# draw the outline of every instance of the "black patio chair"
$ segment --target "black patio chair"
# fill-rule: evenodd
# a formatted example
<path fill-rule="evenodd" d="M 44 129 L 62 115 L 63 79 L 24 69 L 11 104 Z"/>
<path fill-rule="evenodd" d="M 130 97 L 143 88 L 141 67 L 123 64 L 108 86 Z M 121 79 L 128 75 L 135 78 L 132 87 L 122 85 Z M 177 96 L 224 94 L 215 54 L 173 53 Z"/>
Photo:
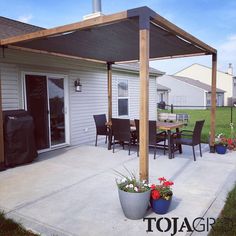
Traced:
<path fill-rule="evenodd" d="M 156 159 L 156 151 L 158 147 L 163 147 L 164 153 L 165 156 L 166 140 L 167 135 L 165 131 L 159 132 L 157 132 L 157 128 L 156 121 L 149 121 L 149 145 L 150 147 L 154 147 L 154 159 Z M 135 119 L 136 132 L 137 138 L 138 149 L 137 150 L 137 154 L 139 157 L 139 120 Z M 158 143 L 163 142 L 165 143 L 162 145 Z"/>
<path fill-rule="evenodd" d="M 96 137 L 95 146 L 97 146 L 97 141 L 98 135 L 106 136 L 105 143 L 107 143 L 107 138 L 109 133 L 108 130 L 106 123 L 107 121 L 106 116 L 105 114 L 101 114 L 99 115 L 95 115 L 93 116 L 94 118 L 95 123 L 96 127 Z"/>
<path fill-rule="evenodd" d="M 130 126 L 130 120 L 128 119 L 124 119 L 112 118 L 112 130 L 113 148 L 113 153 L 114 153 L 116 141 L 117 141 L 123 145 L 123 150 L 125 144 L 128 144 L 129 152 L 129 156 L 130 154 L 130 148 L 132 141 L 133 138 L 131 133 Z"/>
<path fill-rule="evenodd" d="M 173 140 L 174 144 L 181 145 L 185 145 L 192 146 L 194 161 L 196 161 L 195 151 L 194 147 L 197 145 L 199 145 L 200 155 L 202 158 L 201 141 L 201 134 L 202 130 L 205 120 L 199 120 L 201 121 L 196 121 L 193 131 L 189 130 L 183 130 L 175 135 L 174 136 Z M 174 151 L 173 154 L 174 156 Z"/>

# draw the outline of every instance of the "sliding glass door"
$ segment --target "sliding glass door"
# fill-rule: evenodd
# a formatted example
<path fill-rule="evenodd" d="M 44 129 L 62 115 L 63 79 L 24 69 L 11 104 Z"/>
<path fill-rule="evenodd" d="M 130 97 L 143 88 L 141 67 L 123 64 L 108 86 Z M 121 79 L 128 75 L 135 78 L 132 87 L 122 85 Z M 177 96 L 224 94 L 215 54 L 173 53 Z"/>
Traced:
<path fill-rule="evenodd" d="M 34 118 L 35 128 L 35 134 L 37 146 L 38 150 L 44 150 L 63 145 L 67 143 L 67 137 L 66 108 L 65 83 L 65 77 L 29 74 L 25 74 L 25 83 L 26 105 L 27 109 Z"/>

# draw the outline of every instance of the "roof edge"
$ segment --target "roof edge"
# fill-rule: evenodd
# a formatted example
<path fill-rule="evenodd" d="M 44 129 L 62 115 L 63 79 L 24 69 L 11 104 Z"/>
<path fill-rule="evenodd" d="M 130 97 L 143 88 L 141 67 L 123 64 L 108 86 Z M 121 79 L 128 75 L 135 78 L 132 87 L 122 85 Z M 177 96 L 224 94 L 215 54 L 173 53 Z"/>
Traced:
<path fill-rule="evenodd" d="M 181 77 L 184 78 L 194 81 L 196 81 L 200 82 L 200 83 L 211 87 L 212 86 L 207 84 L 192 78 L 182 76 L 168 75 L 172 77 L 173 77 L 173 78 L 178 80 L 182 82 L 192 86 L 200 89 L 206 92 L 211 92 L 211 90 L 207 90 L 196 85 L 189 83 L 188 82 L 188 81 L 181 80 Z M 217 88 L 216 87 L 216 92 L 220 93 L 224 93 L 227 91 Z"/>

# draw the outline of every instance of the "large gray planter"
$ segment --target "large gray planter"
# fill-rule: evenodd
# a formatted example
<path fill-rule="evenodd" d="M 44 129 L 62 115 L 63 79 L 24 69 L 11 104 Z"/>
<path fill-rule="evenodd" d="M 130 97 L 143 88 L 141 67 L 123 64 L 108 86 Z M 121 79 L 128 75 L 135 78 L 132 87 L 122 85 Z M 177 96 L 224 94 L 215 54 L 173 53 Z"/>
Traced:
<path fill-rule="evenodd" d="M 132 193 L 123 191 L 118 188 L 119 197 L 122 209 L 126 217 L 133 220 L 142 219 L 145 215 L 147 211 L 150 199 L 150 195 L 151 191 L 150 190 L 145 192 L 139 193 Z"/>

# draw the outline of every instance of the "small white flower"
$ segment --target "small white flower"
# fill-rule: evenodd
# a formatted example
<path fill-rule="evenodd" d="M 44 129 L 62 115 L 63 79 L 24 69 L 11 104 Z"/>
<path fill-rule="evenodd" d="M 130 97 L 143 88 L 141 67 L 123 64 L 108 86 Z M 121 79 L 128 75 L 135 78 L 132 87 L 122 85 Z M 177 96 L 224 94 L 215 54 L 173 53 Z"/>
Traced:
<path fill-rule="evenodd" d="M 135 186 L 133 184 L 129 184 L 129 187 L 132 188 Z"/>
<path fill-rule="evenodd" d="M 121 181 L 121 183 L 125 183 L 126 181 L 126 179 L 124 177 Z"/>
<path fill-rule="evenodd" d="M 136 187 L 134 187 L 134 191 L 138 192 L 138 188 Z"/>
<path fill-rule="evenodd" d="M 145 183 L 144 186 L 147 187 L 148 187 L 148 184 Z"/>
<path fill-rule="evenodd" d="M 129 185 L 126 185 L 126 188 L 129 188 Z"/>

